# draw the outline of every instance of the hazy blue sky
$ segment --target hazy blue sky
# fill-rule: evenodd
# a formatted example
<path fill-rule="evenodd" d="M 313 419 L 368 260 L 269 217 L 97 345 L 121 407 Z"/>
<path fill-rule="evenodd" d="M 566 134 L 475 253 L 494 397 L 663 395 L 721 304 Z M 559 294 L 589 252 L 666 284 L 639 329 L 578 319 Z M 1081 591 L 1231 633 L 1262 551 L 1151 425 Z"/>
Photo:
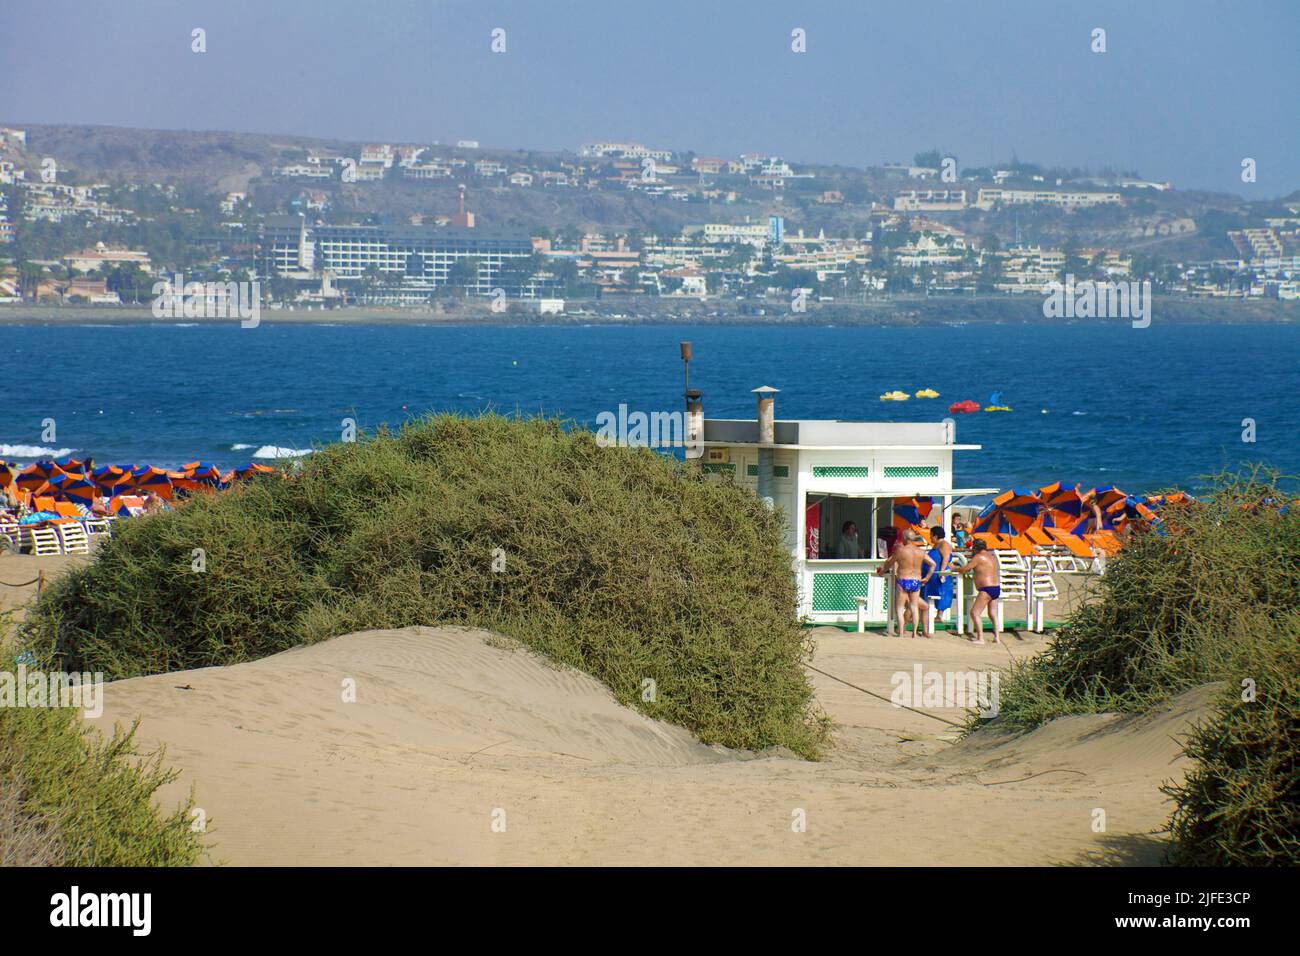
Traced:
<path fill-rule="evenodd" d="M 393 141 L 478 139 L 486 146 L 565 148 L 595 139 L 627 139 L 710 154 L 768 151 L 791 159 L 857 165 L 905 159 L 928 147 L 942 148 L 970 166 L 1010 157 L 1046 163 L 1129 169 L 1188 188 L 1216 189 L 1262 199 L 1300 189 L 1300 1 L 1178 2 L 784 2 L 719 0 L 462 2 L 458 0 L 117 0 L 0 0 L 0 119 L 15 121 L 278 132 Z M 190 30 L 206 28 L 208 53 L 190 53 Z M 1239 180 L 1243 156 L 1258 161 L 1258 183 Z M 1092 28 L 1107 29 L 1107 53 L 1090 52 Z M 791 53 L 790 30 L 807 30 L 807 53 Z M 507 53 L 490 52 L 490 32 L 505 28 Z"/>

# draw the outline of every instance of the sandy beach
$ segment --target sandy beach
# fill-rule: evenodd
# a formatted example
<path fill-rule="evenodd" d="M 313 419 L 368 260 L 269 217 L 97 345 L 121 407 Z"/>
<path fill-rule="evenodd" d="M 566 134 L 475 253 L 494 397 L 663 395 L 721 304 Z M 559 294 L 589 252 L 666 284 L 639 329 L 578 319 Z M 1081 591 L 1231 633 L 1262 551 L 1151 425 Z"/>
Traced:
<path fill-rule="evenodd" d="M 46 583 L 52 581 L 65 571 L 89 560 L 89 556 L 60 554 L 41 556 L 0 552 L 0 613 L 13 612 L 16 619 L 20 620 L 29 604 L 34 601 L 37 595 L 39 577 L 43 572 Z"/>
<path fill-rule="evenodd" d="M 181 777 L 160 795 L 169 808 L 192 787 L 209 823 L 212 862 L 235 864 L 683 864 L 874 865 L 1149 864 L 1158 862 L 1168 806 L 1157 788 L 1186 770 L 1175 739 L 1203 709 L 1211 691 L 1204 687 L 1145 717 L 1066 717 L 1019 738 L 982 732 L 961 742 L 952 726 L 896 707 L 814 671 L 819 704 L 835 721 L 834 743 L 823 762 L 808 762 L 786 753 L 749 754 L 702 745 L 684 730 L 653 721 L 619 705 L 596 680 L 545 661 L 505 638 L 466 629 L 430 627 L 356 633 L 254 662 L 126 680 L 109 685 L 100 729 L 141 716 L 140 743 L 163 746 Z M 814 667 L 887 697 L 895 671 L 984 670 L 1042 650 L 1042 636 L 1011 637 L 1006 647 L 972 645 L 950 635 L 927 641 L 818 630 Z M 1105 812 L 1105 832 L 1093 832 L 1098 809 Z M 960 721 L 960 710 L 930 711 Z M 355 703 L 342 699 L 355 686 Z"/>

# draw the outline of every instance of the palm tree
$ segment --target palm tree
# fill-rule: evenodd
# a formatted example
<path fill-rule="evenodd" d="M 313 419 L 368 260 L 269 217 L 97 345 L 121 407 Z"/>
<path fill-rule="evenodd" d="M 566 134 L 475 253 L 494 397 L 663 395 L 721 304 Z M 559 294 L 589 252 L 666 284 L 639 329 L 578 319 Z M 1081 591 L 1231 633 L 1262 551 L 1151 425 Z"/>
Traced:
<path fill-rule="evenodd" d="M 18 269 L 19 281 L 22 297 L 25 299 L 29 297 L 29 291 L 31 301 L 36 302 L 39 283 L 44 271 L 41 266 L 27 260 L 23 260 L 19 264 Z"/>

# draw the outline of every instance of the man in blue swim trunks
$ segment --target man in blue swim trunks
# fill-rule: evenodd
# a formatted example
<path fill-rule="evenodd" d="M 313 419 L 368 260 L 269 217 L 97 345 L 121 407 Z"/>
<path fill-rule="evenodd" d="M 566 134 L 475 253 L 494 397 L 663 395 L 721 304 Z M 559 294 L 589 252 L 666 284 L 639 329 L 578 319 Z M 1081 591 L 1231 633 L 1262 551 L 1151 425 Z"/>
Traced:
<path fill-rule="evenodd" d="M 911 528 L 904 531 L 901 542 L 883 565 L 877 569 L 877 574 L 885 574 L 892 570 L 897 575 L 893 603 L 900 637 L 905 635 L 907 614 L 911 614 L 913 618 L 913 639 L 917 636 L 918 627 L 928 639 L 928 606 L 921 598 L 921 589 L 935 571 L 935 563 L 921 546 L 924 540 L 920 534 Z M 921 620 L 923 611 L 926 616 L 924 625 Z M 927 564 L 930 570 L 922 571 Z"/>
<path fill-rule="evenodd" d="M 968 613 L 976 636 L 970 640 L 976 644 L 985 644 L 982 620 L 986 608 L 994 627 L 994 644 L 1000 643 L 1000 634 L 996 603 L 1000 597 L 1000 569 L 996 558 L 987 548 L 987 542 L 977 538 L 972 545 L 972 557 L 958 573 L 961 577 L 973 573 L 977 593 Z"/>

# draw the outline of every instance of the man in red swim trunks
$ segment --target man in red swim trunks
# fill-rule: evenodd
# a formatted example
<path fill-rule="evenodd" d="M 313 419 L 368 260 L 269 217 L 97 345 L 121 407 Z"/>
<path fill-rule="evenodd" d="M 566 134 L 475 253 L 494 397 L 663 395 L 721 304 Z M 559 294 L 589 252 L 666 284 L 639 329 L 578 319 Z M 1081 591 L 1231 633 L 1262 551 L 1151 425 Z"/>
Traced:
<path fill-rule="evenodd" d="M 972 545 L 972 557 L 958 573 L 960 577 L 973 572 L 977 595 L 968 612 L 976 636 L 970 640 L 976 644 L 985 644 L 982 622 L 983 611 L 987 608 L 994 627 L 994 644 L 1000 643 L 1000 631 L 998 627 L 997 602 L 1000 597 L 1000 569 L 996 558 L 987 548 L 987 542 L 977 538 Z"/>
<path fill-rule="evenodd" d="M 882 566 L 877 569 L 877 574 L 884 574 L 891 570 L 896 572 L 896 585 L 893 597 L 895 613 L 900 637 L 905 635 L 907 613 L 913 616 L 913 639 L 917 636 L 918 627 L 928 639 L 928 604 L 921 600 L 921 589 L 935 571 L 935 563 L 920 545 L 924 540 L 919 533 L 910 528 L 904 531 L 901 542 Z M 927 619 L 923 625 L 921 617 L 924 610 Z M 923 573 L 923 565 L 929 565 L 929 571 Z"/>

